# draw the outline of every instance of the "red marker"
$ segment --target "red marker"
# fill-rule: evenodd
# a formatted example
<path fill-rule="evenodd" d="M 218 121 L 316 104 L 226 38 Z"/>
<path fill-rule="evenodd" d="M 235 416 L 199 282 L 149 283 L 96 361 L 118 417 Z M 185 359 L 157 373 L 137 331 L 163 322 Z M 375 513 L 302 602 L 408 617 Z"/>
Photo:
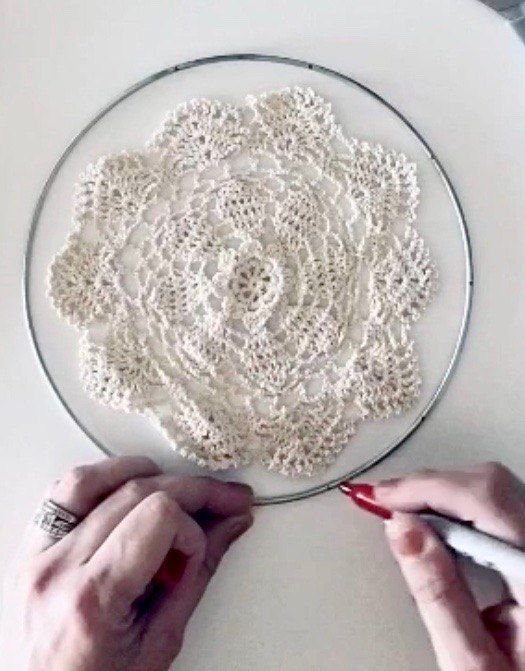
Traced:
<path fill-rule="evenodd" d="M 188 557 L 177 550 L 171 549 L 168 553 L 163 563 L 155 575 L 153 579 L 154 582 L 161 585 L 166 588 L 173 589 L 181 580 L 186 568 Z"/>

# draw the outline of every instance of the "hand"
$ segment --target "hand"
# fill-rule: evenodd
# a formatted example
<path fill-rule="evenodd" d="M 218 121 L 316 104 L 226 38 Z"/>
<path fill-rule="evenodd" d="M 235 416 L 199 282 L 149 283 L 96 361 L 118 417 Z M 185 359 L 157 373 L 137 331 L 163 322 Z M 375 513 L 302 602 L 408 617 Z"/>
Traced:
<path fill-rule="evenodd" d="M 498 671 L 525 670 L 525 584 L 509 583 L 509 598 L 482 611 L 478 611 L 473 597 L 459 573 L 451 555 L 430 528 L 409 512 L 429 509 L 473 524 L 476 528 L 525 549 L 525 485 L 500 464 L 488 463 L 463 472 L 447 472 L 427 471 L 395 480 L 379 482 L 373 490 L 378 504 L 398 512 L 386 524 L 386 532 L 392 550 L 416 603 L 431 639 L 441 671 Z"/>
<path fill-rule="evenodd" d="M 48 498 L 84 519 L 66 537 L 54 543 L 36 526 L 31 533 L 31 555 L 21 570 L 26 587 L 25 640 L 28 647 L 29 671 L 165 671 L 180 650 L 186 624 L 229 545 L 251 525 L 252 490 L 243 485 L 223 483 L 212 479 L 161 475 L 154 463 L 145 458 L 116 458 L 75 469 L 51 489 Z"/>

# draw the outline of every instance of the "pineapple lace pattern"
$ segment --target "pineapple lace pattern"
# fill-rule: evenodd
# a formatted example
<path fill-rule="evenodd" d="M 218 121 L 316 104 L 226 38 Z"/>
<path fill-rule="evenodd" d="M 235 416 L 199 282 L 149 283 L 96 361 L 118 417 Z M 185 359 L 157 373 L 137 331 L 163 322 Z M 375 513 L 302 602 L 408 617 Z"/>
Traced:
<path fill-rule="evenodd" d="M 79 330 L 80 378 L 91 398 L 117 410 L 144 414 L 159 427 L 179 454 L 213 470 L 237 467 L 254 461 L 285 475 L 313 475 L 329 465 L 349 442 L 362 420 L 384 419 L 409 409 L 419 396 L 421 380 L 411 329 L 436 292 L 437 272 L 426 246 L 415 227 L 419 194 L 415 166 L 403 154 L 345 135 L 328 102 L 309 88 L 296 87 L 247 97 L 241 106 L 201 99 L 184 103 L 169 115 L 143 150 L 102 157 L 85 169 L 74 190 L 73 231 L 49 268 L 48 294 L 59 315 Z"/>

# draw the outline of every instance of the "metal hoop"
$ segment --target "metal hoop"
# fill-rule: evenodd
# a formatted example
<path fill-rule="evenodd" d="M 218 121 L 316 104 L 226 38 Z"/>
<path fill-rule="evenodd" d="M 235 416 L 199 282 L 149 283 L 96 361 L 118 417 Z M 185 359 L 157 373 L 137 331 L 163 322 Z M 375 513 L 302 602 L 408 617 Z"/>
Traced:
<path fill-rule="evenodd" d="M 373 90 L 351 77 L 329 68 L 297 59 L 274 55 L 242 53 L 218 55 L 187 61 L 159 71 L 143 79 L 127 89 L 97 113 L 94 117 L 71 141 L 52 169 L 37 200 L 31 221 L 24 258 L 24 283 L 23 292 L 25 317 L 31 340 L 39 363 L 49 383 L 65 410 L 85 435 L 104 453 L 111 457 L 111 450 L 94 436 L 76 415 L 59 390 L 46 364 L 37 338 L 31 309 L 30 286 L 32 253 L 37 226 L 48 193 L 60 169 L 77 144 L 103 117 L 120 103 L 145 87 L 167 76 L 189 69 L 215 63 L 237 61 L 253 61 L 278 63 L 315 71 L 355 86 L 378 101 L 401 120 L 422 145 L 444 184 L 452 201 L 458 218 L 465 257 L 466 282 L 462 320 L 451 358 L 443 376 L 426 405 L 401 438 L 390 444 L 379 454 L 342 476 L 297 493 L 256 498 L 256 505 L 279 504 L 308 498 L 336 488 L 341 482 L 358 476 L 384 460 L 402 445 L 418 429 L 439 400 L 456 366 L 464 344 L 470 319 L 474 279 L 471 241 L 463 210 L 455 189 L 445 169 L 422 135 L 398 109 Z"/>

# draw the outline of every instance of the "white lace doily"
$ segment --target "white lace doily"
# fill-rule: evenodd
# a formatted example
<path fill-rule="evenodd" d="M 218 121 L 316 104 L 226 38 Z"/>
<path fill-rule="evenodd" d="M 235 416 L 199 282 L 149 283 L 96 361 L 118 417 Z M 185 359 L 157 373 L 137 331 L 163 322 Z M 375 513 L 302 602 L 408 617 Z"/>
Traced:
<path fill-rule="evenodd" d="M 243 106 L 196 99 L 177 107 L 142 151 L 103 157 L 88 167 L 75 188 L 73 231 L 50 267 L 49 295 L 58 313 L 80 332 L 80 375 L 88 395 L 113 409 L 142 413 L 157 424 L 180 454 L 214 470 L 234 467 L 254 461 L 287 475 L 310 475 L 327 466 L 348 443 L 361 420 L 386 418 L 412 407 L 420 392 L 420 372 L 410 330 L 436 291 L 436 270 L 425 245 L 415 228 L 418 199 L 416 168 L 404 155 L 346 136 L 334 117 L 330 104 L 310 89 L 296 88 L 247 97 Z"/>

